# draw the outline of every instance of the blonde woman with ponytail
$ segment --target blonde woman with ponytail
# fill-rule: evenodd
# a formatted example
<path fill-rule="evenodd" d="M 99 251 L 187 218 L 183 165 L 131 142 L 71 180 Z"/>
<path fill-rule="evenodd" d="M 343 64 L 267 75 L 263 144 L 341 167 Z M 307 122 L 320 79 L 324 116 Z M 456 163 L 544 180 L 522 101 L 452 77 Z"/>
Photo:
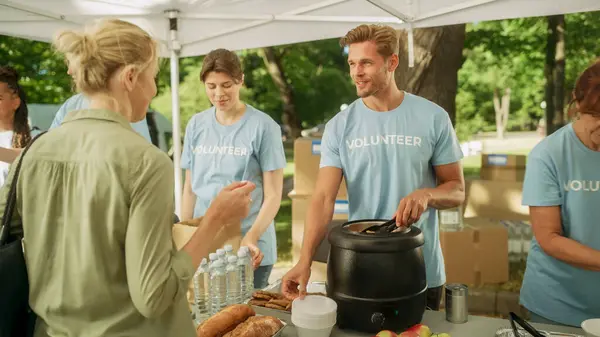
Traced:
<path fill-rule="evenodd" d="M 147 33 L 135 25 L 119 20 L 106 20 L 92 27 L 85 33 L 70 31 L 63 32 L 55 39 L 55 48 L 74 64 L 76 88 L 90 99 L 89 109 L 70 112 L 61 126 L 41 136 L 32 146 L 23 161 L 17 189 L 17 203 L 22 225 L 13 235 L 23 235 L 30 288 L 30 305 L 37 316 L 35 336 L 63 336 L 194 337 L 195 333 L 185 294 L 189 282 L 202 257 L 208 253 L 208 244 L 224 224 L 238 222 L 248 214 L 251 192 L 255 187 L 250 183 L 235 183 L 223 189 L 216 198 L 193 237 L 179 252 L 174 247 L 171 231 L 173 212 L 173 167 L 169 157 L 132 130 L 130 123 L 143 120 L 151 100 L 156 94 L 155 76 L 158 70 L 156 43 Z M 0 192 L 0 214 L 4 211 L 8 183 Z M 12 169 L 7 179 L 12 179 Z"/>

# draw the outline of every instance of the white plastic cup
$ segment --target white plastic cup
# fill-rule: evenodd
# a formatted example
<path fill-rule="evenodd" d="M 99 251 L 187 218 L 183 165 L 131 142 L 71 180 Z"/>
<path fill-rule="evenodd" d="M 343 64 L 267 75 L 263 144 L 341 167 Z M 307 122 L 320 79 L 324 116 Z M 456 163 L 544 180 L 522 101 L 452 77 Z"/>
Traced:
<path fill-rule="evenodd" d="M 582 322 L 581 326 L 582 328 L 585 332 L 587 337 L 600 337 L 600 318 L 596 319 L 589 319 L 583 322 Z"/>
<path fill-rule="evenodd" d="M 333 300 L 327 297 L 315 295 L 309 295 L 301 299 L 295 299 L 292 303 L 292 311 L 291 320 L 297 331 L 298 337 L 329 337 L 333 328 L 337 321 L 337 303 Z"/>

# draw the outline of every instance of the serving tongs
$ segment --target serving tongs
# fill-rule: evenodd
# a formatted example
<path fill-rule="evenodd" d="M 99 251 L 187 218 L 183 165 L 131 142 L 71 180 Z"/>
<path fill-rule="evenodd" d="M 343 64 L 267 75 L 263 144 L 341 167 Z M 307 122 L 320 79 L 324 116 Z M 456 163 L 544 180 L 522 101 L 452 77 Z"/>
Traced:
<path fill-rule="evenodd" d="M 396 221 L 395 217 L 390 220 L 387 221 L 382 224 L 374 225 L 367 228 L 361 231 L 361 233 L 366 233 L 371 231 L 377 233 L 390 233 L 394 231 L 397 228 Z"/>
<path fill-rule="evenodd" d="M 513 330 L 515 337 L 520 337 L 522 336 L 519 332 L 515 324 L 515 322 L 519 324 L 522 328 L 532 336 L 535 337 L 545 337 L 545 335 L 544 335 L 516 314 L 514 312 L 510 312 L 509 314 L 509 318 L 511 326 Z"/>

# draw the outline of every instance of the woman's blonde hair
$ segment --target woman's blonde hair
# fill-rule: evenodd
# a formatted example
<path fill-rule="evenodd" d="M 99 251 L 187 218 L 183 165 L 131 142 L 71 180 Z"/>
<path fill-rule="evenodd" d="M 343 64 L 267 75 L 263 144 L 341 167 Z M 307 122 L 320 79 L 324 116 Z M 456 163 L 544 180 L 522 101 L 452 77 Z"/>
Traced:
<path fill-rule="evenodd" d="M 145 31 L 136 25 L 117 19 L 101 20 L 97 25 L 88 28 L 87 32 L 78 32 L 71 30 L 61 32 L 55 39 L 54 44 L 56 50 L 65 55 L 73 76 L 77 90 L 86 94 L 108 91 L 108 82 L 112 75 L 119 69 L 125 67 L 130 67 L 140 73 L 153 62 L 157 62 L 158 58 L 156 41 Z"/>

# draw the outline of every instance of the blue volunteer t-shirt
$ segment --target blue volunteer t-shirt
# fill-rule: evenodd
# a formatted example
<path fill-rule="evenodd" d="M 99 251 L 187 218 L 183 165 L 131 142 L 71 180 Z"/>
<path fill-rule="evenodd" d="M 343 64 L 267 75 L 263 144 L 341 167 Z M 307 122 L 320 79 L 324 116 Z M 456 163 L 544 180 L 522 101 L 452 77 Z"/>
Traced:
<path fill-rule="evenodd" d="M 393 110 L 385 112 L 379 112 L 369 109 L 360 98 L 329 121 L 326 125 L 321 147 L 321 167 L 333 166 L 342 169 L 347 184 L 349 207 L 349 220 L 369 219 L 373 218 L 390 219 L 394 216 L 401 199 L 417 189 L 437 187 L 433 166 L 448 164 L 460 161 L 463 155 L 447 112 L 437 105 L 423 98 L 407 93 L 400 106 Z M 437 287 L 445 284 L 445 268 L 439 240 L 437 211 L 429 207 L 415 225 L 424 232 L 425 242 L 423 249 L 428 287 Z"/>
<path fill-rule="evenodd" d="M 58 127 L 63 121 L 67 113 L 73 111 L 87 109 L 89 106 L 89 100 L 82 94 L 76 94 L 68 99 L 61 107 L 56 114 L 50 128 L 51 129 Z M 147 122 L 144 118 L 144 120 L 134 123 L 130 123 L 134 130 L 145 138 L 150 142 L 152 142 Z"/>
<path fill-rule="evenodd" d="M 181 164 L 183 169 L 191 170 L 192 182 L 192 189 L 197 197 L 194 209 L 194 217 L 203 216 L 214 198 L 224 187 L 235 181 L 250 181 L 257 185 L 251 196 L 253 200 L 249 214 L 242 222 L 242 235 L 246 235 L 254 223 L 263 203 L 263 172 L 272 171 L 286 167 L 286 161 L 280 127 L 271 117 L 247 104 L 245 114 L 233 125 L 223 125 L 217 121 L 215 107 L 206 110 L 193 116 L 186 128 Z M 259 240 L 258 245 L 264 255 L 262 266 L 275 264 L 277 257 L 277 252 L 274 222 L 272 222 Z"/>
<path fill-rule="evenodd" d="M 596 250 L 600 250 L 600 153 L 587 148 L 576 135 L 570 123 L 543 140 L 529 153 L 523 191 L 523 206 L 560 206 L 563 235 Z M 588 271 L 565 263 L 546 254 L 534 238 L 532 242 L 520 296 L 520 303 L 531 311 L 550 320 L 563 324 L 577 326 L 587 319 L 600 317 L 600 272 Z"/>

